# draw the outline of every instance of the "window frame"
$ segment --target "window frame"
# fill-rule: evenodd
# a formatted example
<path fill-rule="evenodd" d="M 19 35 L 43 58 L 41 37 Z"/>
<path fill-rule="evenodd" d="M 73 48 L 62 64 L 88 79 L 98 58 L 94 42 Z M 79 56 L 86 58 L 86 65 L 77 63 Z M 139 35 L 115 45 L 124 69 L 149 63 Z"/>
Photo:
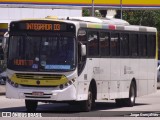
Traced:
<path fill-rule="evenodd" d="M 149 32 L 133 31 L 117 30 L 100 29 L 82 28 L 80 29 L 86 30 L 87 38 L 87 40 L 82 43 L 86 43 L 87 49 L 87 53 L 86 57 L 89 58 L 127 58 L 136 59 L 151 58 L 155 58 L 156 54 L 156 43 L 157 45 L 156 41 L 157 37 L 156 39 L 156 32 Z M 147 52 L 145 56 L 139 55 L 139 37 L 140 35 L 144 35 L 147 36 L 146 39 L 146 53 L 148 49 L 148 44 L 147 46 L 148 40 L 148 36 L 150 35 L 154 35 L 155 37 L 155 47 L 154 52 L 155 50 L 155 55 L 151 57 L 152 56 L 148 56 Z M 98 40 L 98 49 L 99 54 L 95 55 L 96 56 L 90 55 L 88 54 L 89 50 L 88 33 L 90 31 L 92 31 L 97 32 Z M 100 39 L 101 33 L 105 33 L 109 35 L 109 53 L 111 54 L 107 55 L 102 55 L 101 52 L 101 46 Z M 119 41 L 118 42 L 119 46 L 118 51 L 119 49 L 119 54 L 117 55 L 112 55 L 111 52 L 111 35 L 113 34 L 118 34 Z M 121 35 L 124 35 L 122 34 L 127 34 L 128 36 L 128 55 L 122 55 L 121 52 L 121 43 L 120 39 Z M 137 55 L 131 55 L 131 39 L 132 35 L 138 36 L 137 37 L 137 41 L 136 39 L 137 45 Z"/>
<path fill-rule="evenodd" d="M 100 57 L 105 58 L 109 58 L 110 56 L 110 32 L 108 31 L 101 30 L 103 31 L 99 31 L 99 45 L 100 53 Z M 101 33 L 105 33 L 107 36 L 107 33 L 109 38 L 108 39 L 108 45 L 109 43 L 108 47 L 108 51 L 109 51 L 107 56 L 107 53 L 104 54 L 106 55 L 102 55 L 101 43 L 100 39 L 101 39 L 100 35 L 101 37 Z M 105 48 L 105 51 L 107 51 L 107 48 Z"/>
<path fill-rule="evenodd" d="M 87 29 L 87 56 L 90 58 L 99 58 L 100 56 L 100 49 L 99 44 L 100 46 L 99 41 L 99 30 L 97 29 L 98 30 L 94 29 Z M 89 52 L 89 41 L 88 40 L 89 36 L 89 32 L 96 32 L 97 34 L 97 41 L 98 45 L 97 43 L 98 47 L 97 45 L 98 48 L 97 51 L 98 49 L 97 53 L 98 51 L 97 55 L 90 55 Z"/>

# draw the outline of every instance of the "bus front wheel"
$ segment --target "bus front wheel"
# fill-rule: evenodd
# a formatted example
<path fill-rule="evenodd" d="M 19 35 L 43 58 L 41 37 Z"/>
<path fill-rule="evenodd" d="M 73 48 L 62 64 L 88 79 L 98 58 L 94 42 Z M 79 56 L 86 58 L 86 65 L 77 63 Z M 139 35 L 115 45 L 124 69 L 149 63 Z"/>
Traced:
<path fill-rule="evenodd" d="M 90 88 L 88 92 L 88 99 L 86 100 L 81 102 L 81 106 L 83 111 L 87 112 L 91 111 L 91 110 L 94 106 L 95 102 L 95 98 L 93 96 L 93 92 L 91 88 Z"/>
<path fill-rule="evenodd" d="M 37 101 L 29 100 L 25 100 L 25 105 L 28 112 L 35 112 L 37 108 L 38 102 Z"/>

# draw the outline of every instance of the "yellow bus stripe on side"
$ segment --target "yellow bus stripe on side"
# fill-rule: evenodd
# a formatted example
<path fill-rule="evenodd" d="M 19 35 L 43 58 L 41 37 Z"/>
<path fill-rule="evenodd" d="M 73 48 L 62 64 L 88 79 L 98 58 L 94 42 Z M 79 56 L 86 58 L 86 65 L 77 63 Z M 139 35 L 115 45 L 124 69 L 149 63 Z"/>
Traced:
<path fill-rule="evenodd" d="M 64 76 L 61 77 L 61 79 L 55 80 L 56 79 L 52 80 L 45 80 L 39 79 L 41 80 L 33 79 L 29 79 L 17 78 L 16 74 L 15 74 L 11 77 L 11 81 L 13 81 L 15 83 L 23 85 L 27 85 L 38 86 L 58 86 L 58 85 L 67 83 L 67 78 Z M 37 84 L 37 81 L 41 82 L 39 83 L 41 84 Z"/>
<path fill-rule="evenodd" d="M 0 29 L 8 29 L 8 23 L 0 23 Z"/>
<path fill-rule="evenodd" d="M 102 28 L 102 25 L 100 24 L 87 24 L 87 27 L 90 28 Z"/>

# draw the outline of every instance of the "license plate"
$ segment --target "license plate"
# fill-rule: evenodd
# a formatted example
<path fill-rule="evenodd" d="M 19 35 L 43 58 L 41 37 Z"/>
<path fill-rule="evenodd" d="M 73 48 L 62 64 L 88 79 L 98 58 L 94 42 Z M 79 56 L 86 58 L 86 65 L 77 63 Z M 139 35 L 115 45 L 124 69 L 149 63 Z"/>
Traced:
<path fill-rule="evenodd" d="M 32 95 L 35 96 L 43 96 L 45 94 L 42 92 L 32 92 Z"/>

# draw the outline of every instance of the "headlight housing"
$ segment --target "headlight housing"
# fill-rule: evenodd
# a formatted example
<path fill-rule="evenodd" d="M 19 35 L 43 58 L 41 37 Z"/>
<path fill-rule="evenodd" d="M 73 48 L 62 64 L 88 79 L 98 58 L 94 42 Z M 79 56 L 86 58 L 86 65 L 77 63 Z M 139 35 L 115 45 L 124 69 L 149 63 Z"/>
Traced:
<path fill-rule="evenodd" d="M 75 82 L 75 79 L 71 79 L 73 80 L 69 80 L 67 83 L 59 85 L 59 87 L 61 90 L 65 88 L 66 87 L 70 86 L 71 85 Z"/>
<path fill-rule="evenodd" d="M 20 87 L 19 86 L 19 85 L 11 80 L 7 77 L 6 80 L 10 85 L 16 88 Z"/>

